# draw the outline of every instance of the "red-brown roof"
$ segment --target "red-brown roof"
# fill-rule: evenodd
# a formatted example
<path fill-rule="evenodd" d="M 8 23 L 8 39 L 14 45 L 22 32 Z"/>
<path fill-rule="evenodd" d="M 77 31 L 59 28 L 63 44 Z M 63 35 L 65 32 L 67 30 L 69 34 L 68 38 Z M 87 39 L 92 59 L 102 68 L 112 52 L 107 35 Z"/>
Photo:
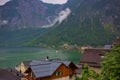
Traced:
<path fill-rule="evenodd" d="M 110 49 L 103 49 L 93 48 L 95 49 L 91 48 L 93 49 L 86 49 L 83 54 L 81 58 L 80 63 L 81 65 L 88 64 L 89 66 L 96 67 L 100 67 L 100 63 L 102 60 L 101 56 L 103 56 L 105 51 L 108 51 Z"/>

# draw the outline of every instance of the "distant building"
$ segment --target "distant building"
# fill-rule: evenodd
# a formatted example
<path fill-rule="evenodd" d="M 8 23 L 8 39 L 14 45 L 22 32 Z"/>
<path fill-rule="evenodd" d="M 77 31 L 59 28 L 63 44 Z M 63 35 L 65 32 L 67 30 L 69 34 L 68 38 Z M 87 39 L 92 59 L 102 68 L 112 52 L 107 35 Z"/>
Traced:
<path fill-rule="evenodd" d="M 30 61 L 28 67 L 27 65 L 26 67 L 24 62 L 21 63 L 24 64 L 24 68 L 26 69 L 25 74 L 27 79 L 30 80 L 69 80 L 71 76 L 72 77 L 74 75 L 76 75 L 77 67 L 73 62 L 69 61 L 62 60 L 58 59 L 47 59 L 43 60 L 34 60 Z"/>
<path fill-rule="evenodd" d="M 64 50 L 64 49 L 67 50 L 76 50 L 77 49 L 76 45 L 70 45 L 66 43 L 67 44 L 63 44 L 60 48 Z"/>
<path fill-rule="evenodd" d="M 84 52 L 85 49 L 90 49 L 94 47 L 87 45 L 89 46 L 82 46 L 80 49 L 81 52 Z"/>
<path fill-rule="evenodd" d="M 21 80 L 19 73 L 17 73 L 11 69 L 0 69 L 0 80 Z"/>
<path fill-rule="evenodd" d="M 111 49 L 112 47 L 112 45 L 106 45 L 105 44 L 104 49 Z"/>

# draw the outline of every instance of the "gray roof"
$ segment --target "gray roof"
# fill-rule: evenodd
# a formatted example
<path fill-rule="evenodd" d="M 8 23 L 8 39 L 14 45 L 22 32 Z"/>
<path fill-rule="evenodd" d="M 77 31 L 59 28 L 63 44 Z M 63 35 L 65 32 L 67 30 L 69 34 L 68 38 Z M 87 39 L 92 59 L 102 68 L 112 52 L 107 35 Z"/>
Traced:
<path fill-rule="evenodd" d="M 23 61 L 23 63 L 25 66 L 29 66 L 29 65 L 31 61 Z"/>
<path fill-rule="evenodd" d="M 105 44 L 104 49 L 111 49 L 112 45 L 106 45 Z"/>
<path fill-rule="evenodd" d="M 62 60 L 52 59 L 49 61 L 54 62 L 63 63 L 67 66 L 70 66 L 68 65 L 72 62 L 70 61 Z"/>
<path fill-rule="evenodd" d="M 59 68 L 61 64 L 64 64 L 66 66 L 70 66 L 68 65 L 72 62 L 70 61 L 61 60 L 55 59 L 51 59 L 49 60 L 32 60 L 30 64 L 30 68 L 31 68 L 36 77 L 36 78 L 43 77 L 50 76 Z"/>
<path fill-rule="evenodd" d="M 44 60 L 32 60 L 30 64 L 30 66 L 41 65 L 46 64 L 50 64 L 51 62 Z"/>
<path fill-rule="evenodd" d="M 33 66 L 31 66 L 31 68 L 37 79 L 39 77 L 44 77 L 52 75 L 55 71 L 62 63 L 48 63 L 50 64 L 45 64 Z"/>
<path fill-rule="evenodd" d="M 70 66 L 68 65 L 72 62 L 70 61 L 62 60 L 54 59 L 51 59 L 47 60 L 32 60 L 30 63 L 30 65 L 40 65 L 53 63 L 63 63 L 67 66 Z"/>

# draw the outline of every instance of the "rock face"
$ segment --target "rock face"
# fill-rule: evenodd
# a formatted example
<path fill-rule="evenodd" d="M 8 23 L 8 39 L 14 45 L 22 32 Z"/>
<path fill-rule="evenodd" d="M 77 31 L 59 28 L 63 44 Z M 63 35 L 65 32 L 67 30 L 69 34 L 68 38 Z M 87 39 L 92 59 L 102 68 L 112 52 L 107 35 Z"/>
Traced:
<path fill-rule="evenodd" d="M 46 25 L 50 23 L 49 21 L 52 21 L 62 9 L 62 5 L 58 5 L 46 4 L 39 0 L 12 0 L 10 1 L 4 5 L 2 6 L 0 6 L 0 26 L 2 27 L 6 26 L 8 27 L 21 28 L 25 27 L 23 28 L 28 27 L 40 27 L 44 25 Z"/>

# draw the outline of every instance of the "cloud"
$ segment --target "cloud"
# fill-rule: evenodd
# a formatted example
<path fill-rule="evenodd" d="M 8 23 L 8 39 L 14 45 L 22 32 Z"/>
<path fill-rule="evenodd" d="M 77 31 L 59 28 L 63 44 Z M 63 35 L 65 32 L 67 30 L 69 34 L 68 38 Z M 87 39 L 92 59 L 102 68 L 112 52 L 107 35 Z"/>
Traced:
<path fill-rule="evenodd" d="M 71 11 L 70 8 L 66 8 L 65 10 L 59 11 L 61 12 L 57 15 L 59 16 L 55 16 L 57 17 L 52 20 L 54 21 L 49 20 L 47 20 L 51 23 L 43 26 L 41 27 L 43 28 L 47 28 L 52 27 L 56 24 L 58 24 L 56 23 L 60 24 L 66 19 L 68 19 L 66 18 L 70 15 Z"/>
<path fill-rule="evenodd" d="M 40 0 L 46 3 L 57 4 L 64 4 L 69 0 Z M 0 0 L 0 6 L 1 6 L 8 2 L 9 1 L 11 0 Z"/>
<path fill-rule="evenodd" d="M 46 3 L 57 4 L 64 4 L 69 0 L 41 0 Z"/>
<path fill-rule="evenodd" d="M 0 20 L 0 25 L 4 25 L 8 24 L 8 21 L 6 20 Z"/>
<path fill-rule="evenodd" d="M 60 12 L 58 17 L 57 18 L 59 22 L 59 24 L 62 23 L 63 19 L 64 20 L 70 15 L 71 11 L 69 8 L 66 8 L 66 9 Z"/>
<path fill-rule="evenodd" d="M 1 6 L 10 1 L 11 0 L 0 0 L 0 6 Z"/>

